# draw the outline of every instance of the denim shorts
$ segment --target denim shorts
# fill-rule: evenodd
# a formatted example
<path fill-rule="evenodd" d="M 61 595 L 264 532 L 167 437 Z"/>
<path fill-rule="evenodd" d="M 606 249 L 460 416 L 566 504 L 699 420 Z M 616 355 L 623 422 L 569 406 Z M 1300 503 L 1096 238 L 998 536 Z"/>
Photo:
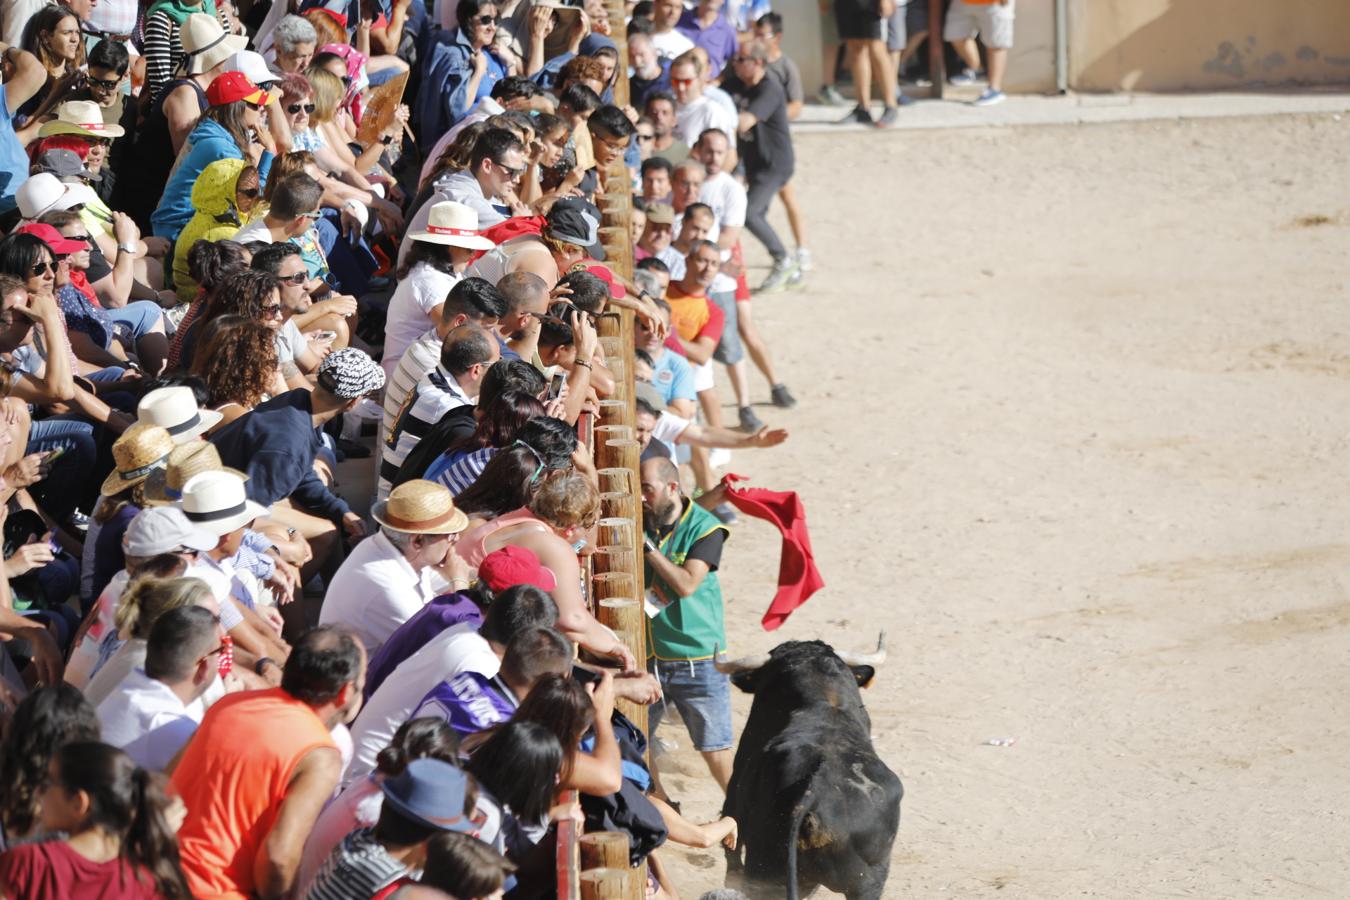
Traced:
<path fill-rule="evenodd" d="M 709 293 L 710 298 L 724 314 L 724 326 L 720 340 L 711 357 L 718 362 L 730 365 L 741 361 L 745 356 L 739 333 L 737 312 L 734 292 Z"/>
<path fill-rule="evenodd" d="M 703 752 L 731 749 L 734 745 L 731 717 L 729 677 L 717 671 L 712 660 L 666 661 L 653 659 L 649 665 L 661 685 L 663 699 L 648 709 L 648 734 L 654 736 L 665 712 L 666 704 L 673 703 L 684 721 L 696 750 Z"/>

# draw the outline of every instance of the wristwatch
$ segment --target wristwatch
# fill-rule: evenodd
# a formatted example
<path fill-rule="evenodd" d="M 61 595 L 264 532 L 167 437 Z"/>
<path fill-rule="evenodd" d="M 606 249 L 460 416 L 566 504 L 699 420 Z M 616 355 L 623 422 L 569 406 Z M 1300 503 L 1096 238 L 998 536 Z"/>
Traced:
<path fill-rule="evenodd" d="M 118 251 L 133 254 L 138 251 L 138 247 L 134 244 L 127 245 L 119 243 L 117 246 Z"/>

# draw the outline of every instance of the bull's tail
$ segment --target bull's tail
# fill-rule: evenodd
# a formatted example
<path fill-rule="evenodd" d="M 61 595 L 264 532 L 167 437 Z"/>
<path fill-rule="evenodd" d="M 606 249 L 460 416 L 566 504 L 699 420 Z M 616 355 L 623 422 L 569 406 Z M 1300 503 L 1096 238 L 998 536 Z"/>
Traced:
<path fill-rule="evenodd" d="M 786 873 L 786 900 L 799 900 L 797 861 L 801 826 L 808 812 L 806 802 L 801 802 L 795 807 L 791 824 L 788 834 L 788 839 Z"/>

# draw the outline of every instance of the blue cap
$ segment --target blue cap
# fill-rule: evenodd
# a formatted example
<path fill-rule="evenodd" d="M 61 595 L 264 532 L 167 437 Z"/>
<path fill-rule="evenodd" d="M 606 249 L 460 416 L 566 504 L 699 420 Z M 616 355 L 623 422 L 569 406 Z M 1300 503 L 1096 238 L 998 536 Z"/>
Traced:
<path fill-rule="evenodd" d="M 473 823 L 464 813 L 467 784 L 467 777 L 464 772 L 452 764 L 437 759 L 421 758 L 412 761 L 401 774 L 384 780 L 381 786 L 386 801 L 402 814 L 429 827 L 445 831 L 468 832 L 474 828 Z"/>

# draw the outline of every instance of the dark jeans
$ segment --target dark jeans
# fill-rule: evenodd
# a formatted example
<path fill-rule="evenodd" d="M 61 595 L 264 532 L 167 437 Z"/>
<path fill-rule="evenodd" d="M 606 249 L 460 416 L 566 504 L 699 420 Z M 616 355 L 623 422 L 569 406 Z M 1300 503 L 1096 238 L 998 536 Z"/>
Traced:
<path fill-rule="evenodd" d="M 331 280 L 336 290 L 359 298 L 367 292 L 369 279 L 376 269 L 377 262 L 363 236 L 354 246 L 341 232 L 340 211 L 325 207 L 322 217 L 316 223 L 320 245 L 327 259 L 331 275 Z"/>
<path fill-rule="evenodd" d="M 748 189 L 747 194 L 746 228 L 762 243 L 776 263 L 789 255 L 776 232 L 767 220 L 768 210 L 777 193 L 791 179 L 792 171 L 783 172 L 772 169 L 755 171 L 747 168 Z"/>
<path fill-rule="evenodd" d="M 97 451 L 93 425 L 72 415 L 60 415 L 33 421 L 24 455 L 50 451 L 62 447 L 66 450 L 55 462 L 47 477 L 33 488 L 32 493 L 36 502 L 57 522 L 64 522 L 76 507 L 84 492 L 83 488 L 95 467 Z"/>

